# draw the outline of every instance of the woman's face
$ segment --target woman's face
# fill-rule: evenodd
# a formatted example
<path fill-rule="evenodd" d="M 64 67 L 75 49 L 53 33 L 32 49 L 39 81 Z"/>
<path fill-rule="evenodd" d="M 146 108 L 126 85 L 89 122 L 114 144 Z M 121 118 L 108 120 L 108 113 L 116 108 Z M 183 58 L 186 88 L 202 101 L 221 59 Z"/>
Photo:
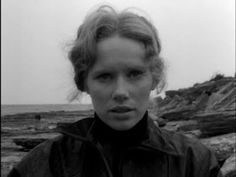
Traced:
<path fill-rule="evenodd" d="M 144 46 L 140 43 L 130 39 L 117 36 L 113 36 L 100 41 L 97 45 L 97 58 L 95 64 L 89 71 L 86 82 L 87 91 L 91 96 L 94 108 L 97 114 L 102 121 L 115 130 L 128 130 L 137 124 L 142 118 L 147 110 L 150 92 L 156 85 L 153 81 L 149 63 L 144 59 L 145 53 Z"/>

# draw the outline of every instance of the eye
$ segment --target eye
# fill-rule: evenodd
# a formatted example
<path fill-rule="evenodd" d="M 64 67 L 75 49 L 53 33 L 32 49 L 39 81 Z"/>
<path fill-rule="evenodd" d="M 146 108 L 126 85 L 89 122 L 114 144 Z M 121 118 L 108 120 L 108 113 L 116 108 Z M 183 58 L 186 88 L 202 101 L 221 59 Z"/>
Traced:
<path fill-rule="evenodd" d="M 132 70 L 128 73 L 128 77 L 132 79 L 138 78 L 138 77 L 142 76 L 144 72 L 140 70 Z"/>
<path fill-rule="evenodd" d="M 95 78 L 98 79 L 99 81 L 106 82 L 112 79 L 112 75 L 109 73 L 103 73 L 99 75 Z"/>

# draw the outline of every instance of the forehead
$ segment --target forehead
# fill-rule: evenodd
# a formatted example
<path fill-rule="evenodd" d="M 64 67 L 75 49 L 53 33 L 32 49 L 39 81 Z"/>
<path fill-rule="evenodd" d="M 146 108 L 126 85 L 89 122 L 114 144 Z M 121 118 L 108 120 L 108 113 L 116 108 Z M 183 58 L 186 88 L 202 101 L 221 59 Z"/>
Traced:
<path fill-rule="evenodd" d="M 118 36 L 119 35 L 116 35 L 108 38 L 106 38 L 97 43 L 97 54 L 108 54 L 111 52 L 118 55 L 125 52 L 125 54 L 127 53 L 138 56 L 143 55 L 144 58 L 144 45 L 140 42 L 136 41 L 132 39 L 127 38 Z"/>
<path fill-rule="evenodd" d="M 117 35 L 104 39 L 97 43 L 97 55 L 96 59 L 95 66 L 100 65 L 107 65 L 107 67 L 118 66 L 123 66 L 121 65 L 130 66 L 134 66 L 135 68 L 135 65 L 139 66 L 146 65 L 145 54 L 145 49 L 143 44 L 134 40 L 127 38 L 121 37 Z"/>

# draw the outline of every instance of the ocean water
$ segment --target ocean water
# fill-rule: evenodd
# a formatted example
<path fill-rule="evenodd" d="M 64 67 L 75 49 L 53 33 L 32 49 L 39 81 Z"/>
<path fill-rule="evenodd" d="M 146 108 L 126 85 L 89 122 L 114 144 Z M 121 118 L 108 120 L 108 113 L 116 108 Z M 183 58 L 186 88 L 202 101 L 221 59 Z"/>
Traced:
<path fill-rule="evenodd" d="M 60 111 L 78 111 L 89 110 L 93 109 L 92 105 L 82 104 L 32 104 L 30 105 L 1 105 L 1 116 L 8 115 L 18 114 L 21 113 L 40 112 Z"/>

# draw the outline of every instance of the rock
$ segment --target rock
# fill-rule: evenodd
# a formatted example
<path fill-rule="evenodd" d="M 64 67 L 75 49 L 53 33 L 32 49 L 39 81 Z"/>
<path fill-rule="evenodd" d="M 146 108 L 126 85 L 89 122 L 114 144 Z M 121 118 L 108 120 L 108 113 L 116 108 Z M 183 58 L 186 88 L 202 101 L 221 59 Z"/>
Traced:
<path fill-rule="evenodd" d="M 181 120 L 189 120 L 193 118 L 196 114 L 205 113 L 209 113 L 209 112 L 217 114 L 219 113 L 224 116 L 224 112 L 231 111 L 235 111 L 235 101 L 236 89 L 234 85 L 235 78 L 231 77 L 225 77 L 218 80 L 207 81 L 203 83 L 195 85 L 191 87 L 183 89 L 166 91 L 166 97 L 163 99 L 155 98 L 157 108 L 155 109 L 158 117 L 162 117 L 170 121 Z"/>
<path fill-rule="evenodd" d="M 230 112 L 218 113 L 204 113 L 195 115 L 191 120 L 187 120 L 171 121 L 167 122 L 164 128 L 173 131 L 181 131 L 187 134 L 191 133 L 189 134 L 197 135 L 198 138 L 204 138 L 226 134 L 236 132 L 236 127 L 235 129 L 236 121 L 234 111 L 228 111 Z"/>
<path fill-rule="evenodd" d="M 217 160 L 221 163 L 223 162 L 233 154 L 236 144 L 236 133 L 229 133 L 231 134 L 227 134 L 214 137 L 201 139 L 201 142 L 209 148 L 215 153 Z"/>
<path fill-rule="evenodd" d="M 197 139 L 201 137 L 202 136 L 202 132 L 199 130 L 191 130 L 193 131 L 188 131 L 184 132 L 185 135 L 191 138 L 197 138 Z"/>
<path fill-rule="evenodd" d="M 185 120 L 181 121 L 171 121 L 167 122 L 165 126 L 161 128 L 171 131 L 180 132 L 184 134 L 189 137 L 194 138 L 200 138 L 202 135 L 202 133 L 200 129 L 199 128 L 198 122 L 195 120 Z"/>
<path fill-rule="evenodd" d="M 172 90 L 166 91 L 166 97 L 163 99 L 159 97 L 155 98 L 156 103 L 152 105 L 156 105 L 155 112 L 156 117 L 161 117 L 169 122 L 163 127 L 172 131 L 183 131 L 186 135 L 203 138 L 221 135 L 236 132 L 236 119 L 235 117 L 236 113 L 235 108 L 236 104 L 235 102 L 236 90 L 235 83 L 236 79 L 232 77 L 223 77 L 223 74 L 222 77 L 201 83 L 196 84 L 192 87 L 176 90 Z M 183 125 L 177 122 L 193 120 L 197 122 L 196 124 L 189 124 Z"/>
<path fill-rule="evenodd" d="M 41 115 L 40 114 L 36 114 L 35 117 L 35 119 L 40 121 L 41 119 Z"/>
<path fill-rule="evenodd" d="M 163 127 L 167 124 L 167 120 L 166 120 L 162 118 L 158 118 L 154 121 L 156 121 L 159 127 Z"/>
<path fill-rule="evenodd" d="M 162 128 L 172 131 L 188 131 L 195 130 L 199 128 L 198 123 L 196 120 L 181 120 L 179 121 L 171 121 L 167 122 L 165 126 Z"/>
<path fill-rule="evenodd" d="M 179 126 L 177 121 L 169 121 L 171 122 L 167 122 L 167 124 L 162 128 L 170 131 L 178 131 L 179 130 Z"/>
<path fill-rule="evenodd" d="M 226 111 L 228 112 L 220 113 L 206 113 L 199 115 L 194 116 L 193 119 L 198 121 L 199 131 L 200 129 L 202 133 L 201 137 L 209 137 L 214 136 L 231 133 L 236 132 L 236 126 L 235 128 L 236 122 L 235 115 L 235 111 Z"/>
<path fill-rule="evenodd" d="M 22 146 L 25 149 L 23 150 L 28 150 L 32 149 L 41 143 L 47 140 L 49 138 L 14 138 L 13 141 L 16 145 Z"/>
<path fill-rule="evenodd" d="M 236 155 L 234 150 L 234 153 L 226 160 L 221 169 L 222 173 L 224 177 L 235 177 L 236 175 Z"/>
<path fill-rule="evenodd" d="M 49 130 L 53 130 L 56 129 L 57 125 L 49 125 L 48 128 Z"/>

